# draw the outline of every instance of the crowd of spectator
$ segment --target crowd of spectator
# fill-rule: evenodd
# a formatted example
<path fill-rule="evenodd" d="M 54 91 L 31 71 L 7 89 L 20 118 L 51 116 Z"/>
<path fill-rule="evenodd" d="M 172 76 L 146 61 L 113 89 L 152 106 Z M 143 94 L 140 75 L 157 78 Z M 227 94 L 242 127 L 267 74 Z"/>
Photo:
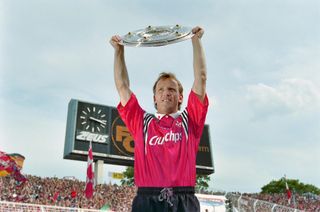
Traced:
<path fill-rule="evenodd" d="M 132 201 L 136 193 L 136 187 L 128 186 L 121 186 L 109 184 L 104 184 L 96 185 L 94 189 L 94 194 L 92 198 L 88 199 L 84 195 L 85 182 L 78 180 L 75 178 L 64 178 L 60 179 L 56 177 L 50 177 L 43 178 L 26 174 L 28 180 L 22 185 L 17 185 L 15 179 L 9 176 L 0 177 L 0 201 L 17 202 L 34 204 L 76 208 L 99 209 L 106 207 L 113 211 L 130 211 Z M 293 211 L 297 209 L 305 211 L 320 211 L 320 197 L 312 194 L 304 195 L 294 194 L 289 202 L 286 194 L 250 194 L 230 193 L 232 198 L 232 202 L 234 206 L 240 207 L 245 211 L 253 211 L 254 207 L 258 211 L 270 211 L 276 206 L 280 209 L 276 211 Z"/>
<path fill-rule="evenodd" d="M 136 191 L 135 187 L 113 185 L 109 184 L 104 184 L 96 185 L 94 189 L 94 194 L 92 198 L 88 199 L 84 195 L 85 182 L 75 179 L 65 179 L 67 178 L 60 179 L 55 177 L 49 178 L 43 178 L 31 175 L 27 175 L 27 182 L 20 186 L 17 185 L 15 180 L 11 176 L 4 177 L 0 177 L 0 201 L 18 202 L 35 204 L 46 205 L 51 205 L 63 207 L 83 208 L 92 209 L 99 209 L 103 207 L 109 207 L 110 210 L 117 211 L 129 211 L 131 207 L 131 203 Z"/>
<path fill-rule="evenodd" d="M 288 212 L 297 210 L 309 212 L 320 212 L 320 197 L 316 195 L 302 195 L 296 194 L 292 195 L 291 199 L 289 200 L 286 193 L 276 194 L 264 194 L 260 193 L 248 194 L 246 193 L 241 195 L 240 193 L 232 193 L 226 196 L 232 201 L 232 204 L 238 208 L 240 208 L 244 211 L 254 211 L 254 210 L 263 212 L 275 211 Z"/>

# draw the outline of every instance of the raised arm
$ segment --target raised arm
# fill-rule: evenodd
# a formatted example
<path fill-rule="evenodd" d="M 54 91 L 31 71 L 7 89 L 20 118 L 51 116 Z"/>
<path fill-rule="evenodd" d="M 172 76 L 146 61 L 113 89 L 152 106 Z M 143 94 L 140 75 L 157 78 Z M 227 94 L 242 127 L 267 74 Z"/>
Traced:
<path fill-rule="evenodd" d="M 207 73 L 206 66 L 205 55 L 201 42 L 201 38 L 204 34 L 204 30 L 198 26 L 194 28 L 193 27 L 192 31 L 195 35 L 192 37 L 193 53 L 193 59 L 194 77 L 194 81 L 192 89 L 199 97 L 203 102 L 206 92 L 206 85 Z"/>
<path fill-rule="evenodd" d="M 120 36 L 116 35 L 110 39 L 110 43 L 114 48 L 114 79 L 116 87 L 120 97 L 120 101 L 123 106 L 125 106 L 127 102 L 128 102 L 132 92 L 129 87 L 130 83 L 129 82 L 129 78 L 125 62 L 124 51 L 124 47 L 118 43 L 122 40 L 121 39 Z"/>

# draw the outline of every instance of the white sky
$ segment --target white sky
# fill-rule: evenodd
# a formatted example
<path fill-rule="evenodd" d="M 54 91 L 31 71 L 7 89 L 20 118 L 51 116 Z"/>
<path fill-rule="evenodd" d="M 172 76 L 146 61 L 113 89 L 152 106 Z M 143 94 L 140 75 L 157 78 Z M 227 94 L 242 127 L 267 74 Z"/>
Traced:
<path fill-rule="evenodd" d="M 117 105 L 119 100 L 113 81 L 113 49 L 107 42 L 113 34 L 121 34 L 150 25 L 166 25 L 179 24 L 187 26 L 201 25 L 206 31 L 202 41 L 207 55 L 208 78 L 207 89 L 211 104 L 206 123 L 210 125 L 210 129 L 216 173 L 212 175 L 211 187 L 217 190 L 249 192 L 259 192 L 261 187 L 274 179 L 279 179 L 285 174 L 289 178 L 320 187 L 320 43 L 320 2 L 316 0 L 263 0 L 168 1 L 77 0 L 35 1 L 2 0 L 0 4 L 0 108 L 0 150 L 10 153 L 17 152 L 26 157 L 23 173 L 51 177 L 75 176 L 80 179 L 85 180 L 86 163 L 63 159 L 63 153 L 67 111 L 67 105 L 71 98 L 113 106 Z M 152 85 L 159 72 L 166 70 L 174 72 L 182 82 L 187 93 L 191 88 L 193 78 L 192 69 L 192 48 L 190 40 L 159 48 L 126 48 L 126 58 L 132 89 L 137 95 L 142 106 L 149 112 L 154 112 L 152 100 Z M 105 169 L 106 182 L 109 171 L 124 169 L 107 167 Z"/>

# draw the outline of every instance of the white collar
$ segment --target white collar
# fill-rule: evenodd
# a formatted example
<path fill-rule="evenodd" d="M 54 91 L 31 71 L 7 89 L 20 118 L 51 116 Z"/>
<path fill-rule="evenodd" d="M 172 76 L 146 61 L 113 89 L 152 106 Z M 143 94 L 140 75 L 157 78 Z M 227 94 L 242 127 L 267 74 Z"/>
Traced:
<path fill-rule="evenodd" d="M 156 112 L 155 115 L 157 119 L 161 120 L 164 116 L 169 115 L 173 118 L 175 119 L 176 118 L 182 113 L 178 112 L 170 114 L 163 114 Z"/>

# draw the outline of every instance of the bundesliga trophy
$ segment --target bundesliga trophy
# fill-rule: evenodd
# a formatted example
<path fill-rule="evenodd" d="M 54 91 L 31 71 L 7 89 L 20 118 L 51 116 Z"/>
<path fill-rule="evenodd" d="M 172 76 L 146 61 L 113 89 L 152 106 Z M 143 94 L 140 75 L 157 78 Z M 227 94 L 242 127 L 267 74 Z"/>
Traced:
<path fill-rule="evenodd" d="M 189 39 L 194 35 L 192 32 L 192 28 L 183 26 L 177 24 L 172 26 L 149 26 L 143 29 L 136 30 L 128 33 L 122 37 L 121 45 L 136 47 L 151 47 L 162 46 L 183 41 Z"/>

